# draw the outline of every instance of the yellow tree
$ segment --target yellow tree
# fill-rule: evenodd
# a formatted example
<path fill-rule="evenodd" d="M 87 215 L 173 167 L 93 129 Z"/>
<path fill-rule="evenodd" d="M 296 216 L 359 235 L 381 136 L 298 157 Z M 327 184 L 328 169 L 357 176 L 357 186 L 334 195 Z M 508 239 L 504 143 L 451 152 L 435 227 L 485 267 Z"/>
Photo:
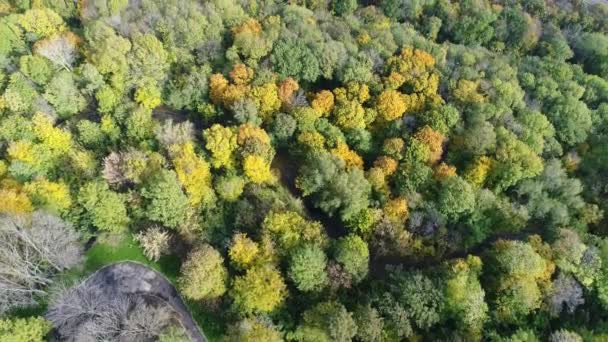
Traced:
<path fill-rule="evenodd" d="M 480 103 L 485 101 L 485 97 L 478 92 L 479 85 L 479 81 L 473 81 L 462 79 L 461 78 L 458 82 L 456 87 L 453 91 L 453 95 L 456 100 L 460 102 L 467 103 Z"/>
<path fill-rule="evenodd" d="M 390 89 L 397 89 L 404 85 L 408 85 L 412 90 L 412 94 L 407 95 L 420 95 L 417 97 L 411 97 L 409 100 L 411 108 L 419 108 L 426 102 L 437 104 L 442 102 L 441 98 L 437 93 L 439 85 L 439 78 L 438 73 L 435 67 L 435 60 L 432 55 L 422 50 L 406 47 L 401 50 L 400 54 L 390 57 L 387 61 L 387 65 L 389 70 L 389 74 L 385 81 L 385 86 Z"/>
<path fill-rule="evenodd" d="M 274 310 L 283 303 L 287 294 L 287 287 L 280 272 L 274 267 L 270 265 L 255 266 L 247 270 L 244 276 L 240 276 L 236 277 L 233 283 L 233 287 L 230 293 L 238 310 L 244 314 L 270 312 Z"/>
<path fill-rule="evenodd" d="M 313 100 L 312 98 L 311 104 L 312 108 L 318 112 L 322 116 L 328 116 L 331 112 L 334 106 L 334 96 L 332 92 L 327 90 L 322 90 L 314 95 Z"/>
<path fill-rule="evenodd" d="M 17 215 L 31 212 L 33 208 L 32 204 L 25 192 L 24 193 L 17 182 L 4 179 L 0 185 L 0 213 L 12 215 Z"/>
<path fill-rule="evenodd" d="M 203 136 L 205 140 L 205 148 L 212 153 L 212 166 L 215 168 L 219 168 L 224 167 L 228 169 L 234 169 L 234 152 L 238 147 L 237 140 L 237 136 L 232 128 L 222 126 L 218 124 L 214 124 L 213 126 L 203 131 Z"/>
<path fill-rule="evenodd" d="M 278 95 L 281 102 L 283 106 L 287 106 L 291 105 L 292 101 L 293 101 L 294 93 L 299 90 L 299 86 L 296 80 L 290 77 L 288 77 L 282 81 L 279 85 L 278 90 Z"/>
<path fill-rule="evenodd" d="M 243 163 L 243 169 L 245 174 L 249 179 L 252 182 L 256 184 L 269 183 L 274 182 L 274 176 L 270 170 L 270 164 L 262 157 L 255 155 L 249 155 L 244 158 Z"/>
<path fill-rule="evenodd" d="M 456 176 L 456 169 L 454 166 L 446 164 L 447 163 L 442 162 L 435 168 L 434 173 L 434 177 L 438 180 L 444 180 L 451 177 Z"/>
<path fill-rule="evenodd" d="M 231 245 L 229 251 L 229 255 L 230 259 L 235 266 L 240 269 L 246 269 L 253 265 L 256 259 L 260 253 L 260 249 L 257 243 L 249 238 L 245 233 L 238 233 L 233 236 Z"/>
<path fill-rule="evenodd" d="M 325 144 L 325 137 L 316 131 L 304 131 L 298 135 L 297 140 L 299 145 L 303 145 L 307 146 L 312 149 L 323 149 Z"/>
<path fill-rule="evenodd" d="M 414 138 L 426 145 L 429 149 L 429 162 L 433 164 L 440 160 L 443 150 L 443 146 L 444 136 L 440 133 L 434 130 L 428 126 L 425 126 L 417 132 L 414 136 Z"/>
<path fill-rule="evenodd" d="M 252 100 L 256 103 L 258 109 L 258 113 L 260 117 L 264 120 L 270 120 L 271 114 L 279 110 L 281 106 L 281 101 L 279 97 L 278 88 L 275 83 L 266 83 L 259 86 L 255 86 L 251 89 L 250 96 Z"/>
<path fill-rule="evenodd" d="M 64 182 L 52 182 L 42 178 L 41 178 L 25 184 L 23 188 L 31 200 L 37 207 L 41 207 L 51 211 L 60 213 L 69 208 L 72 202 L 70 194 L 69 188 Z"/>
<path fill-rule="evenodd" d="M 239 85 L 246 84 L 250 82 L 254 74 L 253 70 L 244 64 L 240 63 L 236 63 L 233 67 L 229 74 L 231 79 L 234 84 Z"/>
<path fill-rule="evenodd" d="M 399 197 L 394 199 L 387 201 L 383 208 L 383 212 L 389 220 L 395 223 L 400 225 L 405 224 L 409 213 L 408 208 L 408 204 L 406 199 L 402 197 Z"/>
<path fill-rule="evenodd" d="M 229 83 L 228 81 L 222 74 L 216 73 L 211 76 L 209 80 L 209 95 L 211 99 L 214 103 L 218 104 L 222 103 L 223 99 L 223 95 Z"/>
<path fill-rule="evenodd" d="M 37 37 L 42 38 L 48 37 L 60 32 L 65 31 L 66 27 L 61 16 L 52 10 L 47 8 L 42 8 L 38 9 L 32 9 L 27 11 L 19 17 L 19 23 L 25 31 L 35 34 Z"/>
<path fill-rule="evenodd" d="M 479 187 L 483 185 L 485 181 L 493 167 L 494 161 L 490 158 L 486 156 L 481 156 L 476 158 L 470 166 L 465 173 L 464 178 L 468 181 L 474 185 Z"/>
<path fill-rule="evenodd" d="M 380 156 L 374 163 L 374 167 L 381 169 L 384 174 L 384 175 L 388 176 L 392 175 L 396 171 L 398 166 L 398 162 L 394 159 L 390 157 L 384 156 Z"/>
<path fill-rule="evenodd" d="M 406 112 L 407 108 L 407 104 L 403 94 L 395 90 L 390 90 L 390 89 L 382 92 L 378 97 L 376 106 L 381 119 L 385 121 L 392 121 L 399 118 Z"/>
<path fill-rule="evenodd" d="M 363 169 L 363 159 L 355 152 L 351 150 L 347 144 L 341 142 L 337 144 L 337 147 L 331 150 L 331 153 L 341 159 L 345 162 L 347 168 L 354 168 Z"/>
<path fill-rule="evenodd" d="M 70 132 L 54 127 L 52 120 L 46 115 L 39 112 L 34 115 L 32 119 L 34 133 L 41 143 L 57 154 L 64 154 L 70 151 L 72 147 L 72 137 Z"/>
<path fill-rule="evenodd" d="M 173 156 L 173 162 L 178 179 L 186 191 L 191 205 L 195 207 L 201 204 L 209 203 L 215 197 L 211 185 L 211 177 L 210 168 L 207 162 L 196 154 L 192 142 L 181 145 L 173 145 L 171 148 L 171 153 Z"/>
<path fill-rule="evenodd" d="M 283 252 L 287 252 L 303 243 L 310 243 L 323 246 L 327 243 L 327 238 L 321 224 L 317 222 L 307 220 L 297 213 L 292 211 L 287 211 L 283 212 L 272 212 L 268 214 L 263 223 L 263 235 L 270 237 Z"/>

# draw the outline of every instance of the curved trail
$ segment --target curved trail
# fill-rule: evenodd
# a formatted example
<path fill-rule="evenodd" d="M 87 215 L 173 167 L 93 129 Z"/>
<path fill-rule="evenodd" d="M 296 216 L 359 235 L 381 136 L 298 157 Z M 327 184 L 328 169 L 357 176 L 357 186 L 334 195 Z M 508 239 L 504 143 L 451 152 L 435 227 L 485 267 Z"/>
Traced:
<path fill-rule="evenodd" d="M 96 284 L 102 287 L 109 295 L 116 294 L 133 294 L 149 296 L 154 296 L 166 302 L 176 313 L 182 325 L 189 335 L 192 341 L 197 342 L 207 342 L 206 337 L 192 317 L 189 310 L 182 300 L 174 286 L 160 273 L 140 263 L 129 261 L 125 261 L 106 266 L 98 270 L 89 277 L 84 283 Z"/>

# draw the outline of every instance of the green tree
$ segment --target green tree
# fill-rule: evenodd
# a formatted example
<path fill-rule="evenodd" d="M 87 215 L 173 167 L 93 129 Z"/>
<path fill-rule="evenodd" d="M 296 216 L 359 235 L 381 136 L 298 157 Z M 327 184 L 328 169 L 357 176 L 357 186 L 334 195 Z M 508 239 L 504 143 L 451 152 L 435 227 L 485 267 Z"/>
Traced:
<path fill-rule="evenodd" d="M 354 313 L 354 317 L 357 327 L 358 327 L 356 337 L 363 342 L 377 342 L 382 341 L 384 334 L 383 330 L 384 326 L 384 321 L 377 310 L 369 305 L 363 305 L 356 308 Z"/>
<path fill-rule="evenodd" d="M 292 253 L 289 265 L 289 276 L 299 290 L 304 291 L 320 291 L 323 287 L 327 285 L 328 279 L 325 269 L 327 262 L 325 254 L 321 248 L 315 245 L 309 245 L 305 245 L 297 249 Z"/>
<path fill-rule="evenodd" d="M 271 61 L 275 69 L 284 77 L 292 76 L 298 80 L 313 82 L 317 80 L 321 72 L 319 62 L 313 51 L 300 39 L 294 40 L 279 40 L 274 47 L 271 56 Z"/>
<path fill-rule="evenodd" d="M 357 235 L 349 235 L 340 239 L 339 239 L 336 245 L 334 254 L 336 261 L 343 265 L 344 269 L 350 274 L 355 282 L 358 282 L 367 276 L 369 265 L 369 250 L 366 242 Z"/>
<path fill-rule="evenodd" d="M 297 328 L 300 330 L 318 329 L 316 333 L 322 338 L 321 341 L 327 341 L 346 342 L 351 341 L 357 332 L 357 326 L 355 321 L 352 316 L 352 313 L 347 311 L 345 307 L 340 302 L 322 302 L 317 304 L 312 308 L 304 312 L 303 317 L 303 323 Z M 299 341 L 308 341 L 304 338 Z"/>
<path fill-rule="evenodd" d="M 50 81 L 46 88 L 46 92 L 43 96 L 49 103 L 53 105 L 58 115 L 62 118 L 67 118 L 83 110 L 87 104 L 85 98 L 81 95 L 73 78 L 72 73 L 66 71 L 62 71 L 54 76 Z"/>
<path fill-rule="evenodd" d="M 144 199 L 144 213 L 150 220 L 157 221 L 168 227 L 175 228 L 181 223 L 183 223 L 186 217 L 188 209 L 188 199 L 182 190 L 181 186 L 174 171 L 162 170 L 151 177 L 140 193 Z"/>
<path fill-rule="evenodd" d="M 455 219 L 472 211 L 475 206 L 475 194 L 472 186 L 462 178 L 457 176 L 453 177 L 450 177 L 443 181 L 440 187 L 437 203 L 439 211 L 447 217 L 453 219 Z"/>
<path fill-rule="evenodd" d="M 254 318 L 247 318 L 236 323 L 230 326 L 224 341 L 231 342 L 256 342 L 260 341 L 271 342 L 282 342 L 283 340 L 281 332 L 273 325 L 271 321 L 260 318 Z"/>
<path fill-rule="evenodd" d="M 518 323 L 533 311 L 540 307 L 542 298 L 541 284 L 548 281 L 551 277 L 552 269 L 546 260 L 533 249 L 531 245 L 525 242 L 508 240 L 500 240 L 494 243 L 492 250 L 488 252 L 485 263 L 488 267 L 486 282 L 488 287 L 491 291 L 489 296 L 493 305 L 493 312 L 496 318 L 504 322 Z"/>
<path fill-rule="evenodd" d="M 106 183 L 101 181 L 93 181 L 86 184 L 79 190 L 78 197 L 78 202 L 85 212 L 85 217 L 92 225 L 101 230 L 116 232 L 124 231 L 127 227 L 130 221 L 127 212 L 123 195 L 111 191 Z"/>
<path fill-rule="evenodd" d="M 488 318 L 488 307 L 485 301 L 485 292 L 480 283 L 479 276 L 481 271 L 482 263 L 480 258 L 476 256 L 469 256 L 465 259 L 459 259 L 446 264 L 445 301 L 446 314 L 460 322 L 459 329 L 463 331 L 469 336 L 474 339 L 480 338 L 484 323 Z"/>
<path fill-rule="evenodd" d="M 317 151 L 319 152 L 312 152 L 308 155 L 307 160 L 300 168 L 296 184 L 302 191 L 304 196 L 311 196 L 316 206 L 331 215 L 338 214 L 345 221 L 369 205 L 369 196 L 371 191 L 371 187 L 368 181 L 366 180 L 362 171 L 356 168 L 352 169 L 346 169 L 344 161 L 325 152 Z"/>
<path fill-rule="evenodd" d="M 403 307 L 419 329 L 427 330 L 442 320 L 445 300 L 442 292 L 437 286 L 434 281 L 425 275 L 419 272 L 400 272 L 392 275 L 391 280 L 391 287 L 395 297 Z"/>

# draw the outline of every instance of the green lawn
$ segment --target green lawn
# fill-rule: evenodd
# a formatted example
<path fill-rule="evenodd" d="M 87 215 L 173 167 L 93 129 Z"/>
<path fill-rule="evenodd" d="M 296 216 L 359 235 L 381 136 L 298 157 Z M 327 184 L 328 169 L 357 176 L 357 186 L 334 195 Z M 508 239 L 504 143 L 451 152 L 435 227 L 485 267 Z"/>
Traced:
<path fill-rule="evenodd" d="M 88 274 L 93 272 L 104 266 L 121 261 L 126 261 L 126 260 L 139 262 L 148 266 L 162 273 L 174 283 L 179 273 L 180 263 L 179 257 L 171 256 L 163 256 L 159 262 L 154 262 L 147 259 L 144 255 L 142 250 L 137 243 L 129 236 L 121 236 L 123 237 L 101 238 L 87 251 L 84 269 L 84 273 Z"/>

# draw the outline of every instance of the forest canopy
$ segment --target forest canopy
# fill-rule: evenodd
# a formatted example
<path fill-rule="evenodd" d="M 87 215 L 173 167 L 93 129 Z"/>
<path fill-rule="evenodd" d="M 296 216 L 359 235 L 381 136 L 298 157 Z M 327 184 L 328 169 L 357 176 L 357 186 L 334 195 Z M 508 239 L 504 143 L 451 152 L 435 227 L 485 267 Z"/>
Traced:
<path fill-rule="evenodd" d="M 608 1 L 558 0 L 288 0 L 0 0 L 0 341 L 85 340 L 187 341 L 188 337 L 167 305 L 138 296 L 106 298 L 95 295 L 108 289 L 79 282 L 103 265 L 133 258 L 163 273 L 184 299 L 200 327 L 210 341 L 602 341 L 608 339 L 608 27 Z"/>

